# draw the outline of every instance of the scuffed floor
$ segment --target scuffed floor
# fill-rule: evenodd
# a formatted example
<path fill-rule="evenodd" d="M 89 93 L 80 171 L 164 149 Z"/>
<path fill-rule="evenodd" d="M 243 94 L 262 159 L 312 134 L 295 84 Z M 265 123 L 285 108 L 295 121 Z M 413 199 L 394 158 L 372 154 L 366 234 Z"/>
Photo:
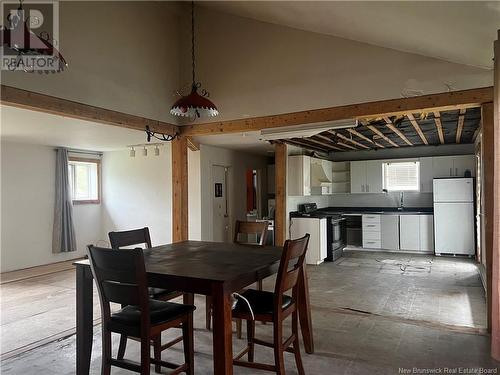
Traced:
<path fill-rule="evenodd" d="M 356 252 L 352 251 L 336 262 L 308 268 L 316 351 L 312 356 L 302 352 L 306 374 L 399 374 L 402 369 L 448 367 L 499 369 L 500 364 L 490 359 L 489 352 L 489 337 L 485 334 L 486 318 L 485 296 L 473 261 L 463 259 L 388 253 Z M 70 328 L 74 325 L 74 272 L 62 272 L 39 279 L 2 285 L 2 353 Z M 54 341 L 3 361 L 1 371 L 6 374 L 75 374 L 75 336 L 71 335 L 58 341 Z M 196 374 L 212 374 L 211 333 L 204 329 L 204 298 L 197 296 L 195 318 L 195 356 Z M 100 374 L 100 326 L 96 326 L 92 366 L 92 374 Z M 182 362 L 182 344 L 175 349 L 162 353 L 165 359 Z M 257 348 L 256 360 L 272 363 L 272 352 L 267 348 Z M 271 340 L 271 326 L 258 324 L 256 336 Z M 126 357 L 132 359 L 138 358 L 138 344 L 130 341 Z M 296 374 L 293 354 L 286 356 L 287 374 Z M 255 374 L 255 370 L 235 368 L 235 374 Z M 245 342 L 233 336 L 235 353 Z M 265 280 L 265 289 L 272 289 L 273 279 Z M 129 374 L 125 370 L 113 369 L 113 374 Z M 175 331 L 167 336 L 177 335 Z"/>

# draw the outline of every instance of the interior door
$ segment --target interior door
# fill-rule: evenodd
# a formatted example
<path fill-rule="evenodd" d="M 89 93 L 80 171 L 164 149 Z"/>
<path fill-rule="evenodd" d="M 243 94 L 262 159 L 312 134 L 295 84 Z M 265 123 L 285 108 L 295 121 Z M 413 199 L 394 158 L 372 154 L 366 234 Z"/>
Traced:
<path fill-rule="evenodd" d="M 229 231 L 230 227 L 229 222 L 227 188 L 227 176 L 228 168 L 223 166 L 213 165 L 212 168 L 212 172 L 213 216 L 212 224 L 213 226 L 213 241 L 220 242 L 230 242 L 230 235 Z"/>

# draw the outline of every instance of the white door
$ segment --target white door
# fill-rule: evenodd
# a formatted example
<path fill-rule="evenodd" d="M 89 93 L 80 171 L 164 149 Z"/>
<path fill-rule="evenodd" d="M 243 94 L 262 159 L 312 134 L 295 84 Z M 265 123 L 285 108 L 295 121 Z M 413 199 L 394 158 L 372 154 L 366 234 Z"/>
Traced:
<path fill-rule="evenodd" d="M 459 178 L 453 178 L 449 179 L 434 179 L 434 202 L 473 202 L 474 196 L 474 188 L 473 179 Z"/>
<path fill-rule="evenodd" d="M 416 251 L 420 250 L 420 222 L 419 215 L 400 215 L 400 246 L 401 250 L 409 250 Z"/>
<path fill-rule="evenodd" d="M 454 169 L 453 158 L 455 157 L 445 156 L 443 157 L 433 157 L 433 177 L 435 178 L 446 177 L 450 177 L 454 176 L 454 174 L 453 167 Z"/>
<path fill-rule="evenodd" d="M 475 155 L 464 155 L 462 156 L 458 156 L 454 157 L 454 175 L 458 177 L 464 177 L 465 171 L 468 170 L 471 172 L 471 176 L 475 177 L 475 166 L 476 162 L 475 159 Z"/>
<path fill-rule="evenodd" d="M 230 239 L 230 233 L 229 218 L 227 202 L 227 168 L 222 166 L 212 165 L 212 177 L 213 215 L 213 241 L 220 242 L 228 242 Z"/>
<path fill-rule="evenodd" d="M 433 192 L 433 157 L 423 157 L 419 159 L 420 163 L 420 192 Z"/>
<path fill-rule="evenodd" d="M 420 225 L 420 250 L 427 252 L 434 252 L 434 224 L 433 215 L 419 215 Z"/>
<path fill-rule="evenodd" d="M 351 182 L 351 193 L 362 193 L 366 192 L 366 161 L 353 161 L 350 166 Z"/>
<path fill-rule="evenodd" d="M 475 251 L 474 240 L 474 207 L 473 203 L 434 203 L 435 245 L 435 253 L 438 254 L 446 253 L 453 254 L 474 255 Z"/>
<path fill-rule="evenodd" d="M 383 180 L 382 161 L 366 161 L 366 192 L 373 193 L 382 193 L 383 187 Z"/>

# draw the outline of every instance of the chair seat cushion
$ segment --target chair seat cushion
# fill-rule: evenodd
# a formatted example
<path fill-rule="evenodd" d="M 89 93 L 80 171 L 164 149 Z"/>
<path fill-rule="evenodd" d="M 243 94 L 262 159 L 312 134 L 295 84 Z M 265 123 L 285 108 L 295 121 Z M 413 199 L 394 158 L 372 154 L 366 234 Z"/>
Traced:
<path fill-rule="evenodd" d="M 178 292 L 172 290 L 150 287 L 149 289 L 148 287 L 148 292 L 151 299 L 162 300 L 164 300 L 170 296 L 174 297 Z"/>
<path fill-rule="evenodd" d="M 157 325 L 171 321 L 195 310 L 195 306 L 162 301 L 151 299 L 149 303 L 151 321 L 151 325 Z M 140 322 L 141 312 L 138 306 L 129 305 L 116 312 L 111 315 L 111 322 L 129 326 L 139 326 Z"/>
<path fill-rule="evenodd" d="M 242 293 L 242 296 L 246 298 L 250 304 L 255 315 L 259 314 L 268 315 L 272 315 L 274 306 L 274 298 L 275 294 L 271 292 L 266 291 L 262 291 L 251 289 L 249 289 Z M 245 314 L 249 314 L 250 312 L 248 305 L 243 299 L 238 297 L 236 305 L 233 310 L 233 315 L 240 313 Z M 282 309 L 285 309 L 291 305 L 293 301 L 293 299 L 287 295 L 283 295 L 282 304 Z"/>

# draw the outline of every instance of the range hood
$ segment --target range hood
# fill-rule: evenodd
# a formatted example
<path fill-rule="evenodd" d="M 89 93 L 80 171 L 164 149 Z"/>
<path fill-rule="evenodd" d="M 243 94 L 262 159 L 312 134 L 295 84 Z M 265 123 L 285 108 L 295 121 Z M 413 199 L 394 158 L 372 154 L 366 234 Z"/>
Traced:
<path fill-rule="evenodd" d="M 311 177 L 311 186 L 316 187 L 322 187 L 331 186 L 332 182 L 331 180 L 326 173 L 323 167 L 323 163 L 321 161 L 317 162 L 311 162 L 311 171 L 310 169 Z"/>

